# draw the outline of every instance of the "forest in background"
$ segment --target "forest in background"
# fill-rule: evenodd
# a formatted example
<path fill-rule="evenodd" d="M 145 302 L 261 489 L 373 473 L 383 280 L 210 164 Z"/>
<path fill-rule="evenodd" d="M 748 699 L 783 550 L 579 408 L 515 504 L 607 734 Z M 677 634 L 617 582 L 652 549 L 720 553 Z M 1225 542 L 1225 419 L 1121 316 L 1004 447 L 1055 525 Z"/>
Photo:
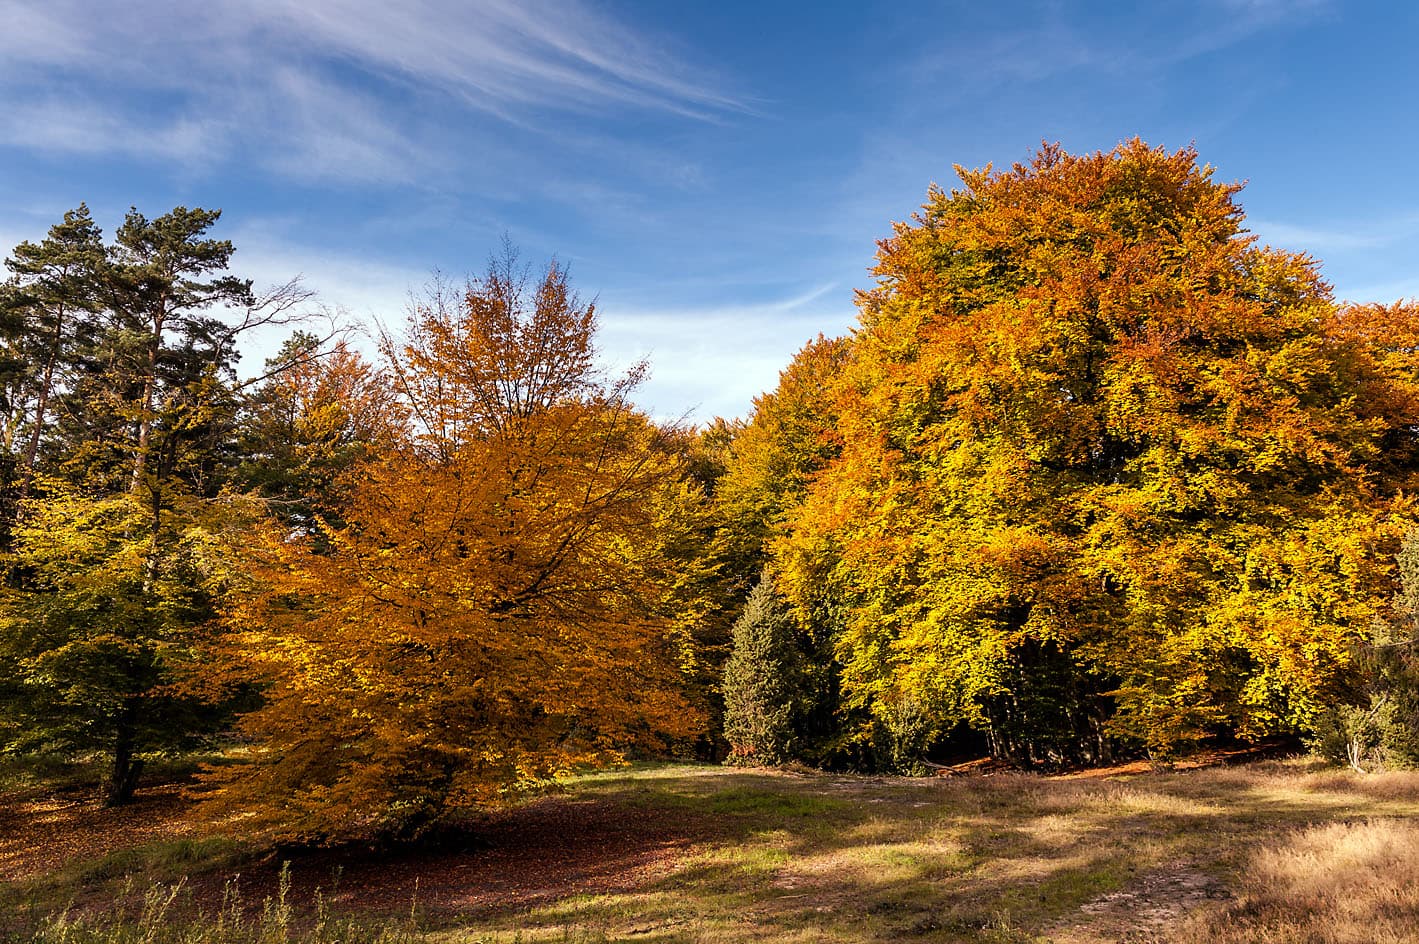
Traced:
<path fill-rule="evenodd" d="M 1082 157 L 1046 145 L 1028 164 L 966 172 L 881 243 L 853 333 L 808 342 L 745 419 L 690 429 L 653 420 L 632 399 L 645 366 L 608 376 L 595 359 L 596 314 L 556 263 L 534 272 L 506 250 L 468 285 L 435 284 L 398 330 L 379 333 L 375 359 L 301 319 L 314 300 L 295 282 L 262 294 L 231 274 L 234 246 L 210 235 L 220 213 L 180 208 L 151 221 L 134 210 L 107 243 L 83 207 L 11 253 L 0 305 L 4 583 L 0 605 L 0 750 L 105 761 L 108 802 L 126 803 L 153 758 L 221 748 L 197 790 L 207 801 L 302 842 L 421 834 L 456 810 L 494 805 L 573 770 L 634 757 L 685 756 L 906 772 L 971 751 L 1046 770 L 1144 754 L 1164 762 L 1196 741 L 1304 734 L 1329 755 L 1361 768 L 1419 760 L 1415 640 L 1419 598 L 1414 481 L 1419 461 L 1419 327 L 1414 306 L 1337 303 L 1312 257 L 1260 246 L 1247 232 L 1236 185 L 1217 182 L 1191 149 L 1169 153 L 1135 141 Z M 298 330 L 254 380 L 236 371 L 243 334 L 284 324 Z"/>

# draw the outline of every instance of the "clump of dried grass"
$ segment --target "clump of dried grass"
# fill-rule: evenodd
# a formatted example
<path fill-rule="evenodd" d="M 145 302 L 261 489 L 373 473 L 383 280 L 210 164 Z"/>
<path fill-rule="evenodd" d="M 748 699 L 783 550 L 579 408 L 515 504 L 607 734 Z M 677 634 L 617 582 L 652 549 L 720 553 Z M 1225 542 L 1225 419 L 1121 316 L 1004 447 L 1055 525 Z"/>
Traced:
<path fill-rule="evenodd" d="M 1419 823 L 1387 819 L 1371 820 L 1311 827 L 1256 852 L 1243 878 L 1240 896 L 1232 906 L 1220 912 L 1197 917 L 1178 930 L 1176 944 L 1414 944 L 1419 940 Z"/>

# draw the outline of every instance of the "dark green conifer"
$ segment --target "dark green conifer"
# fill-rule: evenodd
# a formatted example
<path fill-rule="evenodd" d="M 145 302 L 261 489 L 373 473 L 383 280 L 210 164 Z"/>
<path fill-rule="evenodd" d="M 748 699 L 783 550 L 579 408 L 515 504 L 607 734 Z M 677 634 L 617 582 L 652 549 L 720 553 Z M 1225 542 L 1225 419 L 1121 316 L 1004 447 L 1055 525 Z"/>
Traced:
<path fill-rule="evenodd" d="M 779 764 L 794 758 L 798 739 L 797 725 L 807 701 L 807 676 L 796 640 L 799 630 L 784 600 L 775 592 L 771 575 L 766 571 L 749 597 L 746 606 L 732 629 L 732 651 L 725 668 L 724 685 L 725 710 L 724 731 L 731 748 L 730 762 L 744 765 Z"/>

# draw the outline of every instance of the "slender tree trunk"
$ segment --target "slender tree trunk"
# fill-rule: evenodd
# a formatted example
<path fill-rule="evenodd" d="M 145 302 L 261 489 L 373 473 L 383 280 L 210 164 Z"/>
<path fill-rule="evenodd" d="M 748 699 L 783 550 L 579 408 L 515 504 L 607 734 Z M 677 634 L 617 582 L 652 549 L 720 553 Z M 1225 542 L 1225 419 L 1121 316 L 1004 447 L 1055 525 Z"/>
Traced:
<path fill-rule="evenodd" d="M 142 489 L 147 468 L 153 422 L 152 414 L 157 388 L 157 367 L 162 344 L 164 317 L 160 310 L 153 323 L 153 333 L 148 346 L 147 368 L 143 383 L 130 488 L 130 493 L 136 498 Z M 126 700 L 120 715 L 106 805 L 112 807 L 124 805 L 131 801 L 143 764 L 133 757 L 137 709 L 132 697 Z M 150 594 L 157 572 L 158 535 L 160 530 L 161 494 L 154 488 L 151 505 L 152 514 L 151 529 L 153 542 L 148 552 L 144 575 L 144 595 Z"/>
<path fill-rule="evenodd" d="M 136 494 L 140 488 L 146 467 L 153 422 L 152 411 L 156 397 L 158 361 L 162 343 L 162 335 L 165 317 L 160 313 L 154 320 L 152 337 L 148 347 L 148 360 L 140 404 L 133 469 L 130 484 L 130 491 Z"/>
<path fill-rule="evenodd" d="M 54 373 L 62 344 L 65 310 L 62 301 L 57 313 L 55 326 L 38 395 L 30 440 L 26 449 L 18 497 L 21 502 L 29 497 L 47 410 L 53 384 Z"/>
<path fill-rule="evenodd" d="M 113 758 L 105 799 L 105 806 L 114 807 L 125 805 L 132 799 L 142 767 L 142 761 L 134 759 L 137 709 L 130 697 L 125 702 L 119 717 L 114 743 Z"/>
<path fill-rule="evenodd" d="M 145 596 L 153 592 L 159 568 L 159 550 L 161 546 L 161 529 L 162 493 L 157 487 L 151 490 L 151 499 L 149 507 L 151 512 L 150 530 L 151 544 L 148 553 L 145 568 L 143 589 Z"/>

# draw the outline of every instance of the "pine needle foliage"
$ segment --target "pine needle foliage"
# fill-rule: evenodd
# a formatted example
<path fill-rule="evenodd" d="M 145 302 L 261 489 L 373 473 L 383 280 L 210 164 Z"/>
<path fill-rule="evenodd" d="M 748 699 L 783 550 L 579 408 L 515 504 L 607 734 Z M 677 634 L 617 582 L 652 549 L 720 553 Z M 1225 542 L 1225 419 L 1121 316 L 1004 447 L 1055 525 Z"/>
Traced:
<path fill-rule="evenodd" d="M 795 758 L 807 695 L 806 687 L 808 680 L 798 642 L 800 631 L 786 601 L 775 591 L 771 574 L 766 571 L 752 592 L 732 631 L 732 650 L 725 667 L 723 688 L 725 704 L 724 733 L 731 747 L 730 764 L 777 765 Z"/>

